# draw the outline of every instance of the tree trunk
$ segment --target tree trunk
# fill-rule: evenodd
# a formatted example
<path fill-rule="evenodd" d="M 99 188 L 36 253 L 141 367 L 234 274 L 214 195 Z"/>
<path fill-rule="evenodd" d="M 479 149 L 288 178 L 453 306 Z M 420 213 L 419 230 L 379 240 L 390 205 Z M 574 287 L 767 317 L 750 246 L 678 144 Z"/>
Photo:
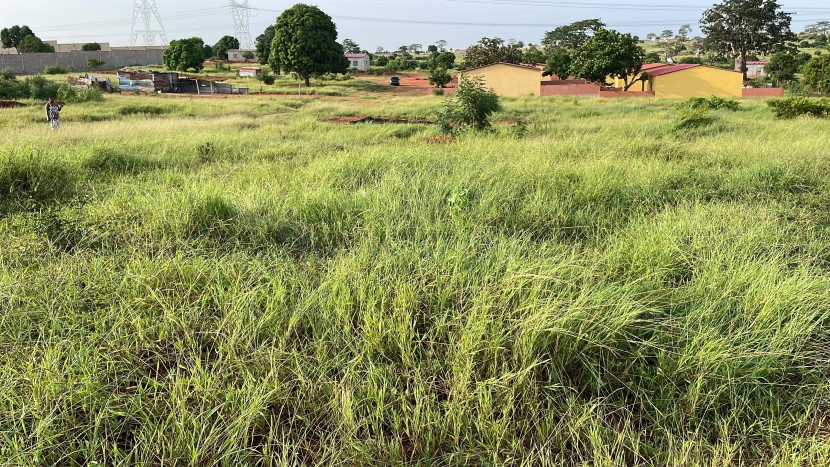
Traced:
<path fill-rule="evenodd" d="M 736 71 L 740 71 L 743 75 L 743 80 L 747 80 L 746 52 L 741 51 L 736 58 Z"/>
<path fill-rule="evenodd" d="M 310 87 L 310 78 L 309 76 L 305 76 L 304 78 L 306 87 Z"/>

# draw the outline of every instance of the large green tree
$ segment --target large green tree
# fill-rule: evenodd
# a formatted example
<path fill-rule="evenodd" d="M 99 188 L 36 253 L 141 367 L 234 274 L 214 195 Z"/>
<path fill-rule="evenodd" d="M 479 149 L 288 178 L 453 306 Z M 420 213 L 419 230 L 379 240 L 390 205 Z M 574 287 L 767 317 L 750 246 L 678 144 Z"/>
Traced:
<path fill-rule="evenodd" d="M 787 53 L 775 53 L 770 59 L 765 68 L 766 73 L 780 85 L 781 83 L 796 80 L 796 75 L 799 71 L 802 65 L 798 56 Z"/>
<path fill-rule="evenodd" d="M 349 61 L 345 58 L 342 46 L 336 41 L 337 29 L 331 17 L 315 6 L 297 4 L 286 10 L 278 17 L 269 62 L 274 69 L 274 63 L 287 71 L 297 73 L 305 82 L 306 86 L 310 86 L 310 77 L 327 73 L 345 73 L 348 69 Z"/>
<path fill-rule="evenodd" d="M 790 29 L 792 17 L 790 13 L 784 12 L 776 0 L 725 0 L 724 2 L 706 10 L 700 22 L 701 29 L 706 35 L 705 48 L 722 56 L 732 56 L 735 60 L 736 68 L 746 76 L 746 66 L 747 56 L 751 54 L 766 54 L 771 52 L 786 50 L 788 42 L 794 40 L 795 36 Z"/>
<path fill-rule="evenodd" d="M 91 43 L 87 43 L 82 46 L 82 51 L 99 51 L 101 50 L 101 46 L 98 42 L 95 42 Z"/>
<path fill-rule="evenodd" d="M 830 94 L 830 55 L 814 56 L 804 67 L 804 83 L 815 91 L 826 94 Z"/>
<path fill-rule="evenodd" d="M 204 57 L 203 54 L 203 47 L 197 38 L 188 38 L 190 39 L 172 40 L 163 54 L 163 62 L 166 67 L 173 70 L 184 71 L 192 69 L 198 72 L 203 68 Z"/>
<path fill-rule="evenodd" d="M 231 49 L 238 49 L 240 46 L 239 40 L 236 38 L 231 36 L 225 35 L 213 46 L 213 55 L 215 59 L 222 60 L 228 60 L 227 51 Z"/>
<path fill-rule="evenodd" d="M 570 73 L 575 77 L 582 78 L 592 82 L 605 83 L 607 77 L 618 78 L 624 81 L 626 90 L 630 88 L 637 80 L 644 62 L 645 52 L 638 44 L 638 38 L 629 34 L 623 34 L 613 30 L 599 29 L 586 43 L 571 53 Z"/>
<path fill-rule="evenodd" d="M 275 25 L 269 25 L 263 33 L 256 37 L 255 45 L 258 63 L 263 64 L 268 64 L 269 62 L 271 47 L 275 33 Z M 278 74 L 279 70 L 275 68 L 274 72 Z"/>
<path fill-rule="evenodd" d="M 605 24 L 599 19 L 586 19 L 567 25 L 558 27 L 551 31 L 545 33 L 542 43 L 546 48 L 563 48 L 569 50 L 573 50 L 581 46 L 598 30 L 605 28 Z"/>
<path fill-rule="evenodd" d="M 34 35 L 27 35 L 22 38 L 17 46 L 17 51 L 21 53 L 50 53 L 55 52 L 54 47 L 45 43 L 40 39 Z"/>
<path fill-rule="evenodd" d="M 28 26 L 24 25 L 23 26 L 15 25 L 8 28 L 3 28 L 0 32 L 0 42 L 4 48 L 18 47 L 23 38 L 29 36 L 34 36 L 34 34 Z"/>
<path fill-rule="evenodd" d="M 360 46 L 351 39 L 347 38 L 343 40 L 342 45 L 344 52 L 349 53 L 360 53 Z"/>
<path fill-rule="evenodd" d="M 521 63 L 523 53 L 522 49 L 515 44 L 511 45 L 505 45 L 504 41 L 500 38 L 490 38 L 484 37 L 478 43 L 467 48 L 462 64 L 463 68 L 469 69 L 500 62 L 509 63 Z"/>
<path fill-rule="evenodd" d="M 548 51 L 545 68 L 543 72 L 543 76 L 549 76 L 554 75 L 561 79 L 567 79 L 571 73 L 572 58 L 569 52 L 563 48 L 555 48 Z"/>

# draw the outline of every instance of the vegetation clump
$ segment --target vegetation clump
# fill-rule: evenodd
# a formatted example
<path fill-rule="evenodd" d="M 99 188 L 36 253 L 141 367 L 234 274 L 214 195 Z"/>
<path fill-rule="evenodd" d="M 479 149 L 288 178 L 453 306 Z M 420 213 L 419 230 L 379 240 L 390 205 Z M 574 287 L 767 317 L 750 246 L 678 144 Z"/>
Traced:
<path fill-rule="evenodd" d="M 483 79 L 478 76 L 470 77 L 462 75 L 456 89 L 455 97 L 445 100 L 443 108 L 439 114 L 438 121 L 444 133 L 456 133 L 461 130 L 468 129 L 479 131 L 491 129 L 490 116 L 501 109 L 499 98 L 493 90 L 485 87 Z"/>
<path fill-rule="evenodd" d="M 712 96 L 708 98 L 696 97 L 688 99 L 681 104 L 681 107 L 686 107 L 692 109 L 725 110 L 736 111 L 740 109 L 740 102 L 733 99 L 723 98 L 716 96 Z"/>
<path fill-rule="evenodd" d="M 790 119 L 804 115 L 820 118 L 826 118 L 830 117 L 830 99 L 824 98 L 814 99 L 803 97 L 790 97 L 792 98 L 777 99 L 768 101 L 767 105 L 772 108 L 776 116 L 781 119 Z"/>

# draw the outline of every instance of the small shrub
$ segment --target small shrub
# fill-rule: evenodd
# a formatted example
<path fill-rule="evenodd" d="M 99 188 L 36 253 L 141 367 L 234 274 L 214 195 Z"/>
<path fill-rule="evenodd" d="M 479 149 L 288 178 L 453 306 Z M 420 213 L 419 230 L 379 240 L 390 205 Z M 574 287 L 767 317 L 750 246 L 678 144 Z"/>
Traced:
<path fill-rule="evenodd" d="M 143 159 L 139 157 L 113 147 L 100 146 L 92 148 L 90 156 L 82 163 L 82 167 L 94 173 L 107 174 L 119 174 L 138 173 L 144 168 L 149 165 Z"/>
<path fill-rule="evenodd" d="M 445 101 L 444 107 L 439 114 L 438 122 L 443 132 L 448 133 L 454 133 L 459 130 L 468 128 L 477 131 L 487 130 L 491 128 L 489 118 L 495 112 L 501 109 L 499 98 L 493 90 L 485 88 L 483 79 L 477 76 L 471 78 L 462 75 L 456 90 L 456 96 Z"/>
<path fill-rule="evenodd" d="M 68 73 L 67 69 L 60 66 L 54 65 L 52 66 L 48 66 L 44 67 L 43 73 L 49 75 L 64 74 Z"/>
<path fill-rule="evenodd" d="M 36 75 L 26 78 L 26 84 L 29 93 L 29 97 L 33 99 L 45 101 L 51 98 L 58 98 L 59 84 L 51 81 L 40 75 Z"/>
<path fill-rule="evenodd" d="M 119 114 L 124 116 L 133 115 L 161 115 L 166 113 L 166 109 L 162 107 L 136 104 L 132 104 L 121 108 L 118 111 Z"/>
<path fill-rule="evenodd" d="M 712 96 L 708 98 L 701 98 L 699 97 L 691 98 L 683 102 L 684 103 L 680 106 L 692 109 L 725 110 L 736 111 L 740 109 L 740 102 L 730 99 L 724 99 L 716 96 Z"/>
<path fill-rule="evenodd" d="M 440 88 L 436 88 L 432 90 L 432 94 L 438 96 L 443 96 L 445 93 L 444 89 Z"/>
<path fill-rule="evenodd" d="M 825 98 L 817 99 L 811 99 L 803 97 L 792 97 L 790 98 L 771 100 L 767 102 L 767 105 L 772 108 L 777 118 L 782 119 L 790 119 L 798 116 L 805 115 L 821 118 L 826 118 L 830 117 L 830 99 Z"/>
<path fill-rule="evenodd" d="M 438 88 L 442 88 L 448 83 L 452 80 L 452 76 L 448 73 L 446 69 L 438 67 L 440 68 L 433 68 L 430 72 L 428 79 L 430 84 Z"/>
<path fill-rule="evenodd" d="M 51 157 L 38 151 L 21 149 L 8 152 L 0 153 L 0 202 L 5 201 L 28 202 L 44 203 L 69 197 L 74 194 L 77 180 L 75 172 L 67 169 L 63 164 Z"/>
<path fill-rule="evenodd" d="M 94 87 L 82 89 L 77 89 L 65 83 L 60 85 L 58 92 L 58 100 L 70 103 L 92 102 L 103 101 L 103 94 L 100 88 Z"/>
<path fill-rule="evenodd" d="M 678 115 L 673 123 L 670 132 L 675 134 L 691 130 L 701 129 L 710 126 L 715 123 L 717 119 L 713 116 L 709 114 L 705 108 L 693 108 L 689 109 L 683 109 Z"/>

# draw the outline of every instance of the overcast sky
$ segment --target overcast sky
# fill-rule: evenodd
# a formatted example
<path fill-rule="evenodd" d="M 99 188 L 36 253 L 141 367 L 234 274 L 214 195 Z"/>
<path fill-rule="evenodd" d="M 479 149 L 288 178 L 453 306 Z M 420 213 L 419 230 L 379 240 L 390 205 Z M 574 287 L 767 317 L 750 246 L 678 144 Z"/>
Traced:
<path fill-rule="evenodd" d="M 538 43 L 546 30 L 581 19 L 599 17 L 614 29 L 639 35 L 671 29 L 686 23 L 693 25 L 693 35 L 700 33 L 697 23 L 703 11 L 714 2 L 703 0 L 686 0 L 679 2 L 651 2 L 644 0 L 603 1 L 599 0 L 425 0 L 418 1 L 393 0 L 322 0 L 311 2 L 333 17 L 339 32 L 339 39 L 350 38 L 373 53 L 378 45 L 392 51 L 403 45 L 420 43 L 425 46 L 440 39 L 447 40 L 449 48 L 464 48 L 483 37 L 513 38 L 528 43 Z M 109 42 L 113 45 L 130 45 L 133 0 L 107 0 L 103 2 L 72 0 L 41 0 L 17 1 L 3 0 L 0 27 L 28 24 L 41 39 L 63 42 Z M 234 35 L 233 19 L 228 6 L 230 0 L 155 0 L 169 40 L 198 35 L 211 45 L 224 35 Z M 807 24 L 830 18 L 830 3 L 826 0 L 779 0 L 785 10 L 795 13 L 793 28 L 797 33 Z M 281 11 L 295 3 L 281 0 L 249 0 L 251 35 L 253 39 L 272 23 Z"/>

